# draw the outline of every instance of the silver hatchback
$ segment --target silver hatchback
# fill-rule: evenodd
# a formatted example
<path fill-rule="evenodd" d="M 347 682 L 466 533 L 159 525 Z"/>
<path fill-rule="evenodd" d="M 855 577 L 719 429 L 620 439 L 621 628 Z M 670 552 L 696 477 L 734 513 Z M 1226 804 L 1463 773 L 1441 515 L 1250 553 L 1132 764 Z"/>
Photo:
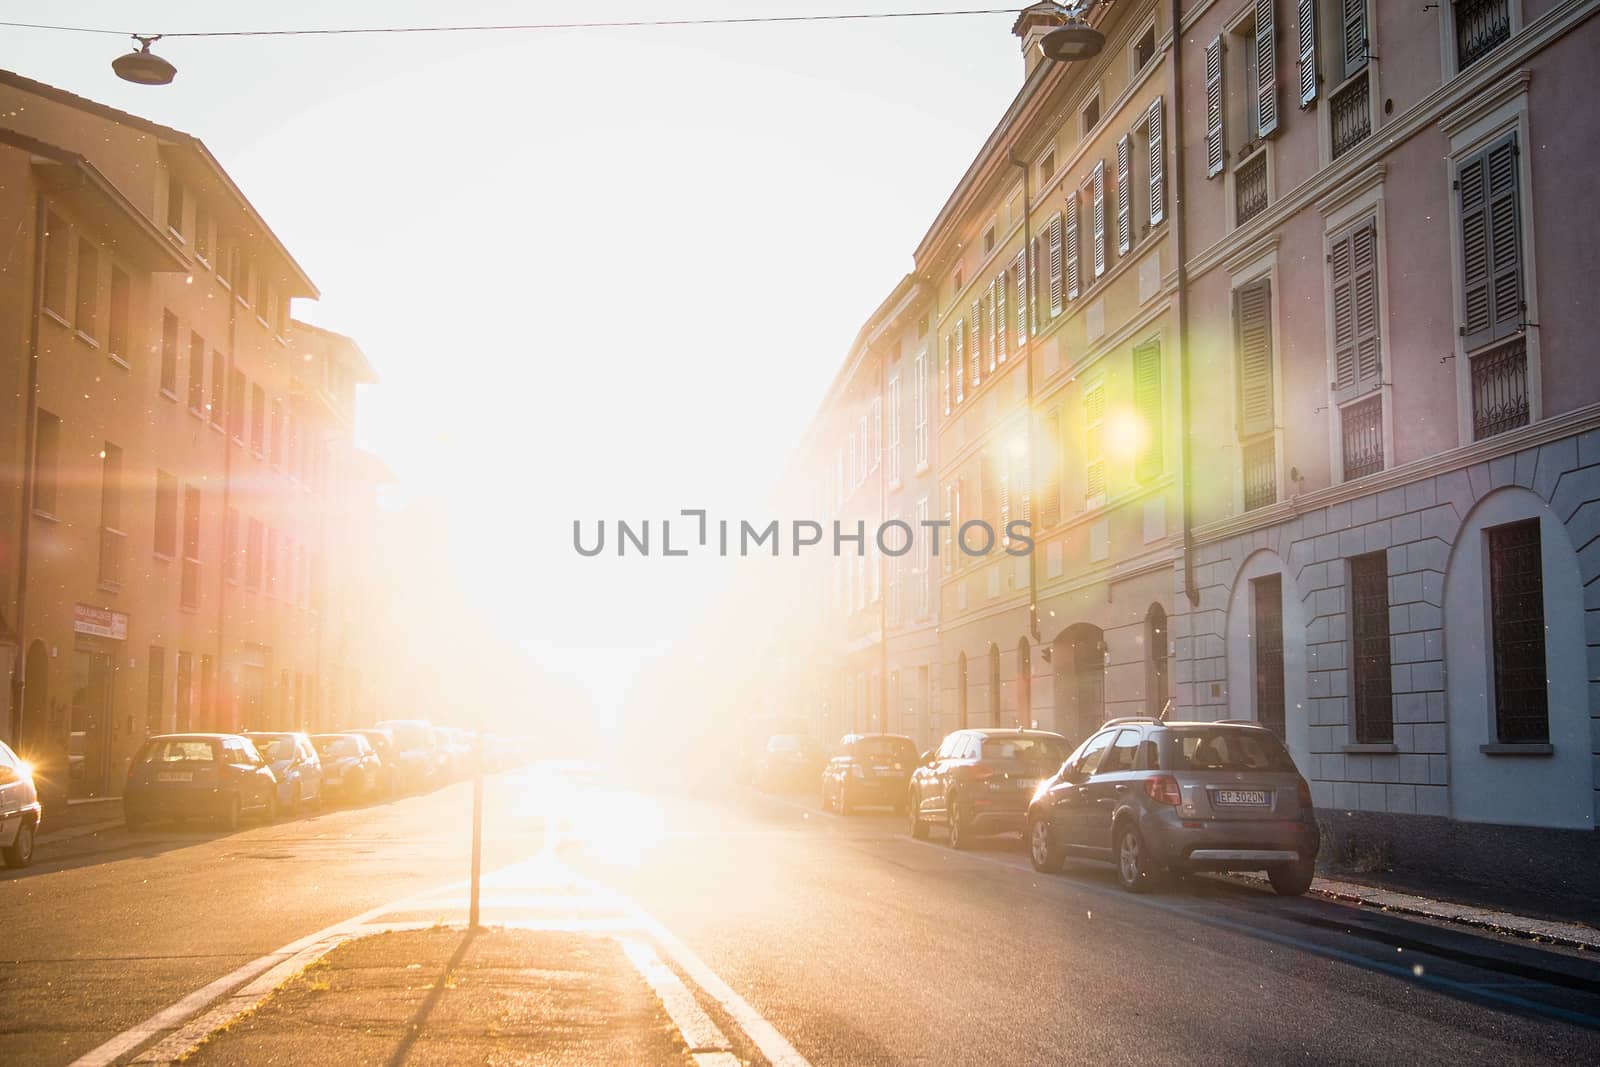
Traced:
<path fill-rule="evenodd" d="M 1276 734 L 1256 724 L 1241 722 L 1163 722 L 1152 719 L 1114 720 L 1084 742 L 1036 792 L 1029 805 L 1027 834 L 1033 866 L 1040 871 L 1056 871 L 1069 855 L 1112 861 L 1124 888 L 1141 893 L 1159 884 L 1168 873 L 1204 870 L 1263 870 L 1279 895 L 1299 895 L 1311 886 L 1320 838 L 1309 787 Z"/>

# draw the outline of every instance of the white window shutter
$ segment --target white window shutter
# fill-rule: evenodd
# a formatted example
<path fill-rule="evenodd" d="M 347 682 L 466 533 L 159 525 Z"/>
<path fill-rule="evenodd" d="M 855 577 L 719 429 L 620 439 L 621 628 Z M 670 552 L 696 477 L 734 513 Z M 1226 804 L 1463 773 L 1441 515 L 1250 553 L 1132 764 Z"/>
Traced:
<path fill-rule="evenodd" d="M 1219 35 L 1205 48 L 1206 116 L 1206 151 L 1208 180 L 1223 171 L 1226 157 L 1223 120 L 1222 51 L 1222 41 Z"/>
<path fill-rule="evenodd" d="M 1028 302 L 1027 295 L 1029 283 L 1028 251 L 1025 247 L 1017 256 L 1015 266 L 1016 287 L 1015 312 L 1017 344 L 1020 352 L 1028 336 Z"/>
<path fill-rule="evenodd" d="M 993 316 L 995 339 L 995 355 L 998 362 L 1003 365 L 1008 355 L 1008 336 L 1011 326 L 1008 314 L 1008 304 L 1007 293 L 1010 281 L 1009 273 L 1003 270 L 996 278 L 993 284 L 994 297 Z"/>
<path fill-rule="evenodd" d="M 1116 183 L 1117 247 L 1119 255 L 1125 255 L 1131 249 L 1131 136 L 1125 133 L 1118 141 L 1116 147 Z"/>
<path fill-rule="evenodd" d="M 1299 101 L 1302 108 L 1306 107 L 1317 97 L 1318 75 L 1316 67 L 1316 10 L 1317 0 L 1298 0 L 1298 27 L 1299 37 L 1298 58 L 1299 80 Z"/>
<path fill-rule="evenodd" d="M 1092 183 L 1092 232 L 1094 265 L 1094 277 L 1099 278 L 1106 270 L 1107 259 L 1105 219 L 1105 166 L 1103 160 L 1096 162 L 1093 172 Z"/>
<path fill-rule="evenodd" d="M 945 347 L 945 352 L 942 364 L 942 375 L 943 411 L 947 416 L 952 410 L 952 369 L 953 344 L 947 337 Z"/>
<path fill-rule="evenodd" d="M 1257 98 L 1258 133 L 1263 138 L 1275 132 L 1279 123 L 1275 13 L 1275 0 L 1256 0 L 1255 11 Z"/>
<path fill-rule="evenodd" d="M 1152 227 L 1164 220 L 1164 105 L 1161 97 L 1157 97 L 1152 103 L 1147 114 L 1147 129 L 1149 152 L 1149 221 Z"/>
<path fill-rule="evenodd" d="M 955 323 L 954 334 L 955 346 L 953 367 L 955 387 L 955 403 L 959 404 L 965 400 L 965 383 L 966 373 L 965 350 L 965 324 L 959 320 Z"/>
<path fill-rule="evenodd" d="M 1075 189 L 1067 194 L 1066 200 L 1065 225 L 1066 295 L 1068 299 L 1077 299 L 1080 293 L 1081 274 L 1080 270 L 1079 203 L 1079 192 Z"/>
<path fill-rule="evenodd" d="M 971 384 L 975 390 L 982 380 L 982 307 L 980 298 L 974 298 L 971 302 L 970 309 L 971 317 L 969 321 L 970 331 L 970 350 L 969 355 L 971 366 Z"/>
<path fill-rule="evenodd" d="M 1051 217 L 1048 226 L 1049 290 L 1050 310 L 1052 315 L 1059 315 L 1063 309 L 1063 218 L 1058 212 Z"/>
<path fill-rule="evenodd" d="M 996 314 L 996 284 L 992 281 L 986 289 L 984 299 L 984 305 L 986 333 L 984 343 L 987 349 L 987 369 L 991 374 L 996 370 L 1000 340 L 999 318 Z"/>
<path fill-rule="evenodd" d="M 1273 346 L 1271 319 L 1271 297 L 1269 281 L 1263 280 L 1244 286 L 1235 292 L 1236 341 L 1239 364 L 1239 426 L 1241 437 L 1248 437 L 1271 431 L 1275 425 Z"/>

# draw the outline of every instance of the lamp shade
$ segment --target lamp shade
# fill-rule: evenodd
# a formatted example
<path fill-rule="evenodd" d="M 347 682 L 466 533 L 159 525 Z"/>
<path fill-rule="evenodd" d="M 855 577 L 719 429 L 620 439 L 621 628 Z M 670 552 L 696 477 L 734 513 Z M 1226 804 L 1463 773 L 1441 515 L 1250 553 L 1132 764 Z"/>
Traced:
<path fill-rule="evenodd" d="M 1100 53 L 1105 43 L 1104 35 L 1096 29 L 1080 21 L 1074 20 L 1047 33 L 1040 42 L 1041 51 L 1049 59 L 1060 62 L 1070 62 L 1090 58 Z"/>
<path fill-rule="evenodd" d="M 132 83 L 144 85 L 164 85 L 172 82 L 176 73 L 175 66 L 163 58 L 150 52 L 150 41 L 141 39 L 141 48 L 137 51 L 124 54 L 113 60 L 112 67 L 118 77 Z"/>

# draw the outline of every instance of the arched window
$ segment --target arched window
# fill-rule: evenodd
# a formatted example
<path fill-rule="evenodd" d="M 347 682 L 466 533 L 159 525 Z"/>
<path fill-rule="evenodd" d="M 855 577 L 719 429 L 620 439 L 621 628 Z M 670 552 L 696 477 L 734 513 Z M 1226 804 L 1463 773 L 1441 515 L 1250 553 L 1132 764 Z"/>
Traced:
<path fill-rule="evenodd" d="M 1147 657 L 1146 687 L 1148 712 L 1155 717 L 1161 714 L 1170 696 L 1168 678 L 1170 652 L 1169 648 L 1167 616 L 1162 606 L 1157 602 L 1148 609 L 1145 621 L 1145 642 Z"/>
<path fill-rule="evenodd" d="M 989 723 L 993 726 L 1001 726 L 1001 701 L 1000 697 L 1001 677 L 1000 650 L 996 644 L 990 643 L 988 654 L 988 683 Z"/>

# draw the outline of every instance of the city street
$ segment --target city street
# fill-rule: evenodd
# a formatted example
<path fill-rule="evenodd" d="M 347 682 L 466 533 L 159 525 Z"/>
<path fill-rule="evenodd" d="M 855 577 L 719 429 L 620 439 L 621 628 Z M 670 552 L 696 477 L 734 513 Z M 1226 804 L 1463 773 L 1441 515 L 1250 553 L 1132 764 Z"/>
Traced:
<path fill-rule="evenodd" d="M 948 849 L 939 830 L 915 843 L 891 814 L 821 815 L 813 797 L 767 796 L 734 787 L 633 789 L 598 767 L 541 764 L 492 777 L 487 784 L 484 922 L 568 928 L 628 925 L 649 935 L 748 1062 L 897 1063 L 1592 1062 L 1600 1055 L 1600 968 L 1579 954 L 1309 898 L 1285 900 L 1243 885 L 1203 878 L 1145 898 L 1119 892 L 1108 869 L 1070 861 L 1063 876 L 1035 875 L 1015 838 L 994 839 L 967 853 Z M 456 923 L 464 918 L 471 788 L 462 782 L 431 794 L 224 833 L 162 826 L 131 834 L 119 828 L 41 844 L 34 867 L 0 876 L 6 934 L 0 960 L 0 1058 L 9 1063 L 69 1063 L 132 1031 L 145 1037 L 119 1053 L 125 1060 L 208 1005 L 191 994 L 299 941 L 360 916 L 373 922 Z M 551 890 L 553 876 L 590 891 L 565 905 Z"/>

